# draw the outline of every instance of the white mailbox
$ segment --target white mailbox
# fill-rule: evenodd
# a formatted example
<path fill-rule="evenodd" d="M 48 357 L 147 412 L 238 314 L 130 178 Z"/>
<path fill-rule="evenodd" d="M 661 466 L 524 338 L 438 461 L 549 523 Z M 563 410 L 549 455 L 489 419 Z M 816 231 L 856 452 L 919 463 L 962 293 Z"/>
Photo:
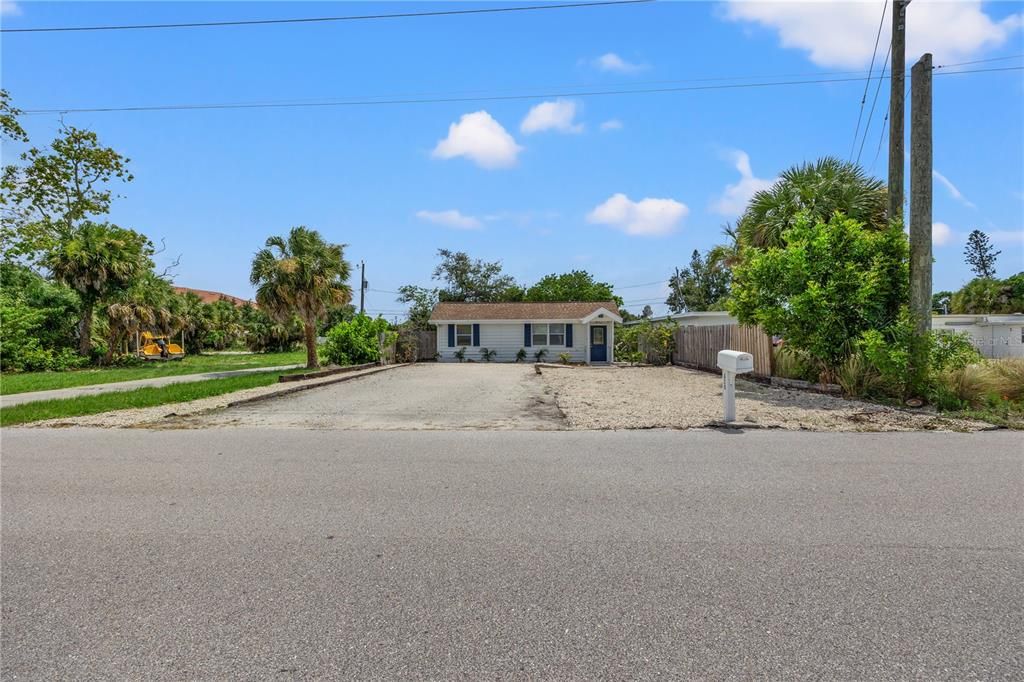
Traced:
<path fill-rule="evenodd" d="M 739 351 L 729 350 L 723 350 L 718 353 L 718 357 L 717 361 L 718 367 L 724 371 L 736 373 L 748 373 L 753 371 L 753 357 L 751 354 Z"/>
<path fill-rule="evenodd" d="M 718 367 L 722 370 L 723 386 L 723 403 L 724 421 L 728 423 L 736 421 L 735 393 L 735 379 L 737 373 L 748 373 L 753 371 L 753 358 L 751 354 L 739 351 L 729 350 L 721 350 L 718 354 Z"/>

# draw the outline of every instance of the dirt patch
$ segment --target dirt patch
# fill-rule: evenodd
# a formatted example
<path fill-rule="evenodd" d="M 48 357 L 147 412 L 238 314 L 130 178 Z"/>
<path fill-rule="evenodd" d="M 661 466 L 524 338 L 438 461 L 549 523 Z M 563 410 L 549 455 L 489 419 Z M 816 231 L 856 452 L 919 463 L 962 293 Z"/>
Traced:
<path fill-rule="evenodd" d="M 697 428 L 721 425 L 722 411 L 721 377 L 712 374 L 674 367 L 622 367 L 594 371 L 566 369 L 543 370 L 543 380 L 554 389 L 557 402 L 571 429 Z M 822 431 L 903 431 L 936 430 L 972 431 L 990 428 L 988 424 L 940 417 L 922 412 L 917 413 L 832 396 L 770 386 L 739 380 L 736 386 L 738 421 L 754 427 Z"/>

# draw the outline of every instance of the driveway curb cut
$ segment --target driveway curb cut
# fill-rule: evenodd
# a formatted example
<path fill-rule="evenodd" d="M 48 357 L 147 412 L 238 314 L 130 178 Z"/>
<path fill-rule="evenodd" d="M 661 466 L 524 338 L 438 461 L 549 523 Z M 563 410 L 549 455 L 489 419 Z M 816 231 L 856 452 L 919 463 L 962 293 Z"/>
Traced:
<path fill-rule="evenodd" d="M 292 386 L 280 391 L 230 402 L 226 404 L 225 409 L 263 401 L 320 387 L 357 379 L 366 376 L 403 367 L 409 366 L 414 363 L 403 363 L 401 364 L 389 365 L 357 373 L 344 374 L 332 379 L 311 384 L 303 384 Z M 167 416 L 178 416 L 173 414 Z"/>

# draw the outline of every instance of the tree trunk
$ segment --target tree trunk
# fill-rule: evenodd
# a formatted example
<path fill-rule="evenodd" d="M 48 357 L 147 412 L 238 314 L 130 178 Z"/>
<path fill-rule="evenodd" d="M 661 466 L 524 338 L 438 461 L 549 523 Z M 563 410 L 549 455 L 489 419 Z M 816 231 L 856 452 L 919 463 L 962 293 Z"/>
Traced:
<path fill-rule="evenodd" d="M 82 318 L 79 324 L 79 355 L 83 357 L 89 357 L 91 354 L 91 335 L 93 320 L 94 302 L 83 302 L 83 309 Z"/>
<path fill-rule="evenodd" d="M 315 369 L 319 367 L 317 351 L 316 333 L 316 329 L 314 325 L 310 323 L 304 323 L 304 332 L 307 355 L 307 369 Z"/>

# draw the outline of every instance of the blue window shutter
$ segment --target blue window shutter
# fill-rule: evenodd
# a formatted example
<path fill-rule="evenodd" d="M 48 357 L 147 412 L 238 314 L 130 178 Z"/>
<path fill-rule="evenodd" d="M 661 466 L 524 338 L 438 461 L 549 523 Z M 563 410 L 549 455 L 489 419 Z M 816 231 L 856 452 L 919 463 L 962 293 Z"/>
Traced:
<path fill-rule="evenodd" d="M 472 325 L 472 345 L 475 347 L 480 345 L 480 325 L 476 323 Z"/>
<path fill-rule="evenodd" d="M 524 325 L 524 347 L 532 347 L 532 326 L 529 322 Z"/>
<path fill-rule="evenodd" d="M 569 348 L 573 347 L 573 325 L 567 322 L 565 332 L 565 347 Z"/>
<path fill-rule="evenodd" d="M 447 324 L 448 343 L 448 347 L 455 347 L 455 324 Z"/>

